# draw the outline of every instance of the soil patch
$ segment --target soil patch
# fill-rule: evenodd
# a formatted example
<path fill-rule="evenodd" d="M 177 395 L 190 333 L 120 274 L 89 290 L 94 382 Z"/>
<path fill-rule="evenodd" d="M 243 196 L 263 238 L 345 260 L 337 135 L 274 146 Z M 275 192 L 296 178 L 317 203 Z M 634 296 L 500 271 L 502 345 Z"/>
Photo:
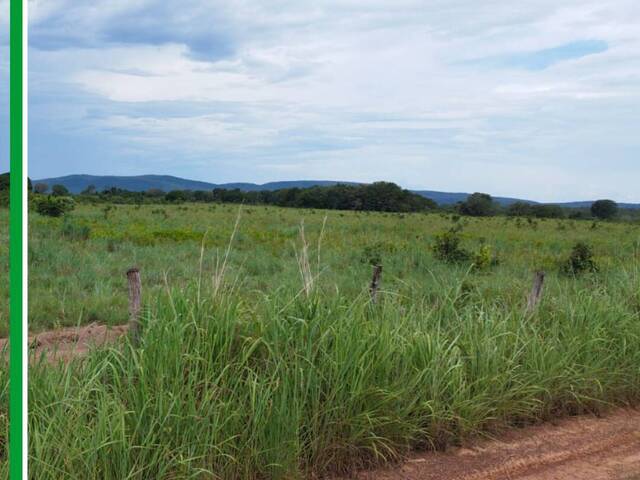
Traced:
<path fill-rule="evenodd" d="M 640 410 L 630 409 L 618 409 L 601 418 L 590 416 L 569 417 L 554 422 L 509 431 L 496 439 L 475 441 L 470 445 L 463 448 L 454 448 L 445 453 L 426 453 L 413 455 L 401 467 L 357 473 L 356 478 L 362 480 L 569 480 L 640 480 Z"/>
<path fill-rule="evenodd" d="M 129 330 L 127 325 L 123 325 L 111 327 L 94 323 L 86 326 L 65 328 L 41 333 L 30 336 L 28 341 L 30 350 L 35 352 L 34 358 L 40 358 L 41 354 L 46 354 L 48 361 L 54 362 L 60 360 L 67 361 L 74 357 L 86 354 L 90 348 L 116 342 L 115 341 Z M 0 339 L 0 351 L 8 344 L 8 339 Z"/>

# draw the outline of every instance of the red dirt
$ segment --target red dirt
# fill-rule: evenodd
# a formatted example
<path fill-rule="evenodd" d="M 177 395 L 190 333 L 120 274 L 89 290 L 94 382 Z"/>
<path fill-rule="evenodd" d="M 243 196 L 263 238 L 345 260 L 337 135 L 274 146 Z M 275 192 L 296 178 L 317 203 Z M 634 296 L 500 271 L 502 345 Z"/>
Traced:
<path fill-rule="evenodd" d="M 92 346 L 98 346 L 114 342 L 128 330 L 126 325 L 111 327 L 95 324 L 79 327 L 72 327 L 44 332 L 30 336 L 28 341 L 30 350 L 35 350 L 35 358 L 40 358 L 41 353 L 46 353 L 48 361 L 54 362 L 60 360 L 67 361 L 76 356 L 84 355 Z M 0 339 L 0 351 L 6 345 L 8 339 Z"/>
<path fill-rule="evenodd" d="M 591 416 L 569 417 L 556 422 L 509 431 L 497 439 L 476 441 L 470 446 L 452 449 L 445 453 L 426 453 L 413 455 L 401 467 L 359 473 L 354 477 L 360 480 L 543 480 L 640 480 L 640 410 L 619 409 L 601 418 Z"/>

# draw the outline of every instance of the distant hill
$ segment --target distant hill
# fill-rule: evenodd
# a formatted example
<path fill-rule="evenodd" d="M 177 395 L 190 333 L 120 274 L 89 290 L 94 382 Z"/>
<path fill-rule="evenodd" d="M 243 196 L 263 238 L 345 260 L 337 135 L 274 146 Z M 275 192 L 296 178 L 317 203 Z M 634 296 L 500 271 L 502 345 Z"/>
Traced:
<path fill-rule="evenodd" d="M 413 192 L 433 200 L 442 205 L 450 205 L 465 201 L 470 194 L 468 193 L 454 193 L 434 191 L 423 191 L 422 190 Z M 494 200 L 501 205 L 506 206 L 510 205 L 516 202 L 524 202 L 532 204 L 536 204 L 538 202 L 507 197 L 493 197 Z"/>
<path fill-rule="evenodd" d="M 340 183 L 351 183 L 349 182 L 325 181 L 290 181 L 272 182 L 264 184 L 246 183 L 231 183 L 217 184 L 186 179 L 174 176 L 162 175 L 116 176 L 72 175 L 35 180 L 34 183 L 45 183 L 50 186 L 57 184 L 64 185 L 70 192 L 78 194 L 92 184 L 99 191 L 113 187 L 134 191 L 144 191 L 154 188 L 168 192 L 172 190 L 211 190 L 215 188 L 236 189 L 246 191 L 275 190 L 294 187 L 305 188 L 316 186 L 331 186 Z"/>
<path fill-rule="evenodd" d="M 215 188 L 238 189 L 245 191 L 277 190 L 287 188 L 307 188 L 315 186 L 330 186 L 338 184 L 344 184 L 357 185 L 357 182 L 348 182 L 317 180 L 283 181 L 262 184 L 248 183 L 227 183 L 217 184 L 192 180 L 166 175 L 112 176 L 78 175 L 70 175 L 66 176 L 36 180 L 32 183 L 46 183 L 50 187 L 55 184 L 62 184 L 73 193 L 79 193 L 92 184 L 99 191 L 113 187 L 134 191 L 144 191 L 154 188 L 167 192 L 173 190 L 211 190 Z M 470 193 L 460 193 L 419 190 L 413 192 L 431 199 L 442 205 L 449 205 L 466 200 Z M 495 201 L 504 206 L 520 201 L 532 204 L 540 203 L 535 201 L 505 197 L 494 197 Z M 569 208 L 589 208 L 592 201 L 558 203 L 558 205 Z M 640 204 L 620 203 L 620 208 L 627 208 L 640 209 Z"/>

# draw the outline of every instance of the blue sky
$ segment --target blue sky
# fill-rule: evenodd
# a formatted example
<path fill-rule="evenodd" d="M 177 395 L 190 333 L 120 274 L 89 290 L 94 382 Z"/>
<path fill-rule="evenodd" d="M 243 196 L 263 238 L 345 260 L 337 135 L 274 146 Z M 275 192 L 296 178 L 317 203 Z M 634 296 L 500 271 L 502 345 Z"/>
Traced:
<path fill-rule="evenodd" d="M 324 179 L 363 181 L 390 180 L 407 187 L 451 191 L 480 191 L 547 201 L 604 198 L 640 202 L 640 30 L 640 6 L 636 0 L 498 1 L 448 0 L 342 1 L 183 1 L 119 0 L 84 2 L 73 0 L 31 0 L 30 4 L 30 144 L 30 176 L 37 178 L 75 173 L 134 175 L 148 173 L 170 174 L 213 182 Z M 0 74 L 6 89 L 7 66 L 5 37 L 0 43 Z M 3 91 L 1 126 L 7 124 Z M 6 138 L 1 138 L 0 148 L 6 149 Z M 4 12 L 8 0 L 0 0 Z"/>

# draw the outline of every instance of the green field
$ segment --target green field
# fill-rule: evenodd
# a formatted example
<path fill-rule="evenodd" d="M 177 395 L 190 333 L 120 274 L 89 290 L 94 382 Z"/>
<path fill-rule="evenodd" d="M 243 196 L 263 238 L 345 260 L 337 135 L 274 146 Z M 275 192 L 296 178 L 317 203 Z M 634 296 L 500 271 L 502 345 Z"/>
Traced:
<path fill-rule="evenodd" d="M 65 219 L 30 215 L 30 329 L 36 331 L 91 322 L 121 324 L 127 321 L 126 269 L 134 265 L 141 268 L 145 308 L 143 344 L 137 349 L 126 343 L 97 351 L 64 367 L 37 361 L 30 373 L 30 447 L 32 479 L 306 478 L 395 461 L 413 448 L 441 448 L 474 434 L 573 413 L 599 410 L 640 400 L 640 225 L 630 223 L 454 217 L 444 214 L 367 213 L 243 207 L 236 233 L 237 205 L 80 206 Z M 436 258 L 430 247 L 436 235 L 461 223 L 464 248 L 474 253 L 487 246 L 498 261 L 484 270 L 472 269 L 470 261 L 452 265 Z M 559 272 L 578 240 L 591 245 L 600 271 L 573 277 Z M 525 316 L 524 307 L 535 270 L 547 271 L 543 301 L 535 315 Z M 372 304 L 368 292 L 373 262 L 384 266 L 379 302 Z M 303 220 L 306 248 L 299 232 Z"/>
<path fill-rule="evenodd" d="M 297 291 L 301 286 L 295 251 L 300 249 L 299 228 L 302 221 L 317 265 L 316 242 L 325 217 L 326 224 L 321 247 L 319 287 L 331 294 L 338 288 L 341 296 L 352 299 L 363 292 L 369 281 L 371 268 L 368 262 L 373 251 L 380 255 L 384 269 L 384 289 L 412 305 L 424 297 L 436 301 L 462 285 L 473 298 L 519 308 L 535 270 L 544 269 L 551 275 L 548 296 L 551 301 L 576 290 L 604 284 L 634 271 L 640 246 L 640 225 L 628 223 L 600 223 L 595 230 L 592 222 L 564 220 L 536 220 L 532 226 L 527 221 L 500 217 L 479 219 L 462 216 L 464 246 L 475 251 L 484 241 L 497 255 L 501 264 L 484 275 L 467 275 L 469 264 L 452 267 L 433 258 L 430 248 L 434 235 L 452 227 L 451 215 L 440 214 L 364 213 L 286 209 L 267 207 L 244 207 L 228 264 L 229 276 L 241 282 L 242 295 L 251 299 L 261 298 L 265 293 Z M 30 327 L 32 331 L 93 322 L 112 324 L 125 323 L 127 318 L 126 270 L 134 265 L 141 267 L 146 300 L 152 301 L 165 288 L 165 274 L 172 287 L 182 286 L 198 277 L 202 240 L 206 233 L 202 273 L 205 280 L 213 275 L 217 255 L 221 256 L 227 247 L 238 212 L 238 206 L 188 204 L 181 206 L 152 205 L 134 206 L 108 206 L 81 206 L 65 219 L 43 217 L 33 212 L 30 221 Z M 572 246 L 578 241 L 585 241 L 593 246 L 602 274 L 577 281 L 557 278 L 557 264 L 569 256 Z"/>

